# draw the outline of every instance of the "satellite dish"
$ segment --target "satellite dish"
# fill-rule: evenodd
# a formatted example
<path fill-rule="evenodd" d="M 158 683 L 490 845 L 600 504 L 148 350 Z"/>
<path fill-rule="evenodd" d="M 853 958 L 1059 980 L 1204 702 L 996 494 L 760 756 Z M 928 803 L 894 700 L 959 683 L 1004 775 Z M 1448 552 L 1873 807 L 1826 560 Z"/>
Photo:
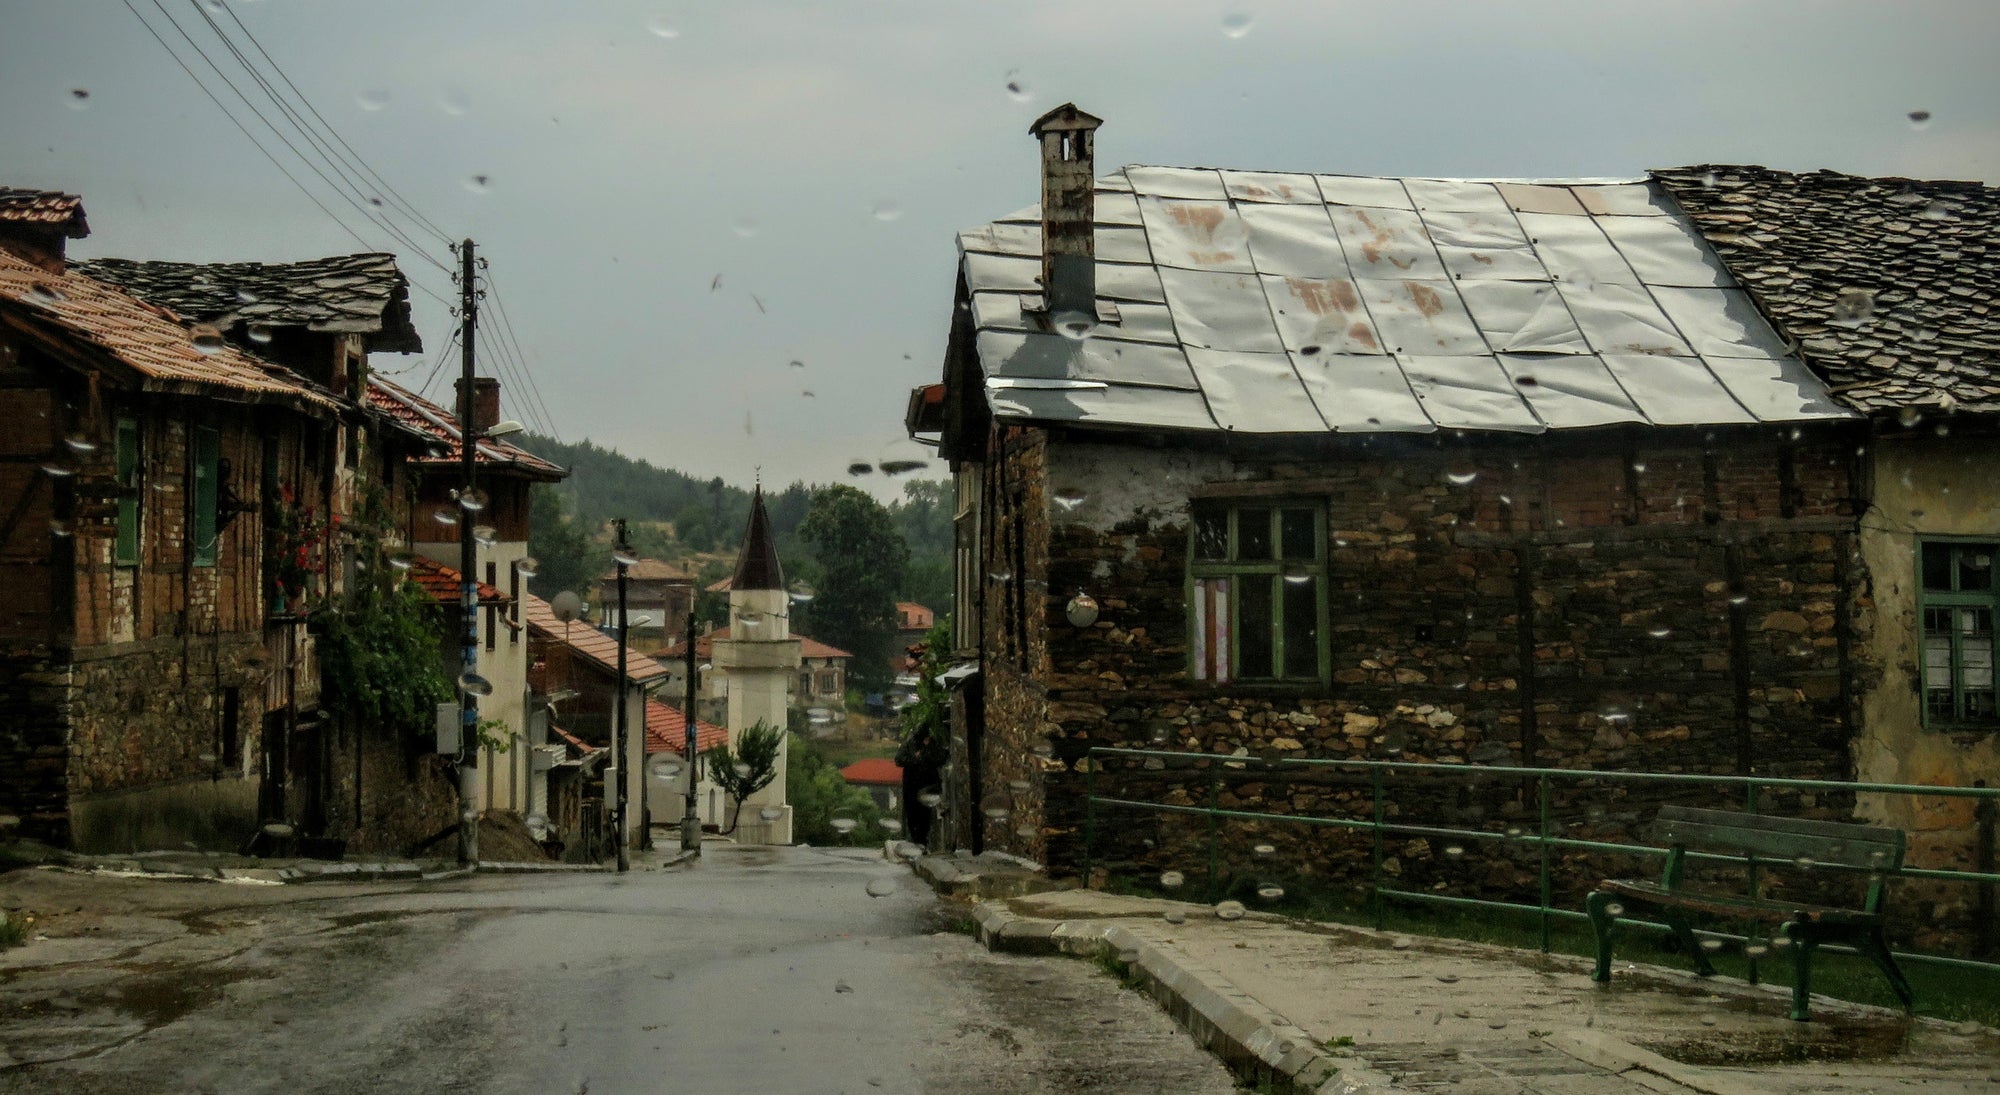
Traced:
<path fill-rule="evenodd" d="M 582 601 L 576 593 L 569 591 L 564 591 L 557 594 L 551 602 L 551 609 L 557 620 L 565 623 L 574 621 L 582 615 Z"/>

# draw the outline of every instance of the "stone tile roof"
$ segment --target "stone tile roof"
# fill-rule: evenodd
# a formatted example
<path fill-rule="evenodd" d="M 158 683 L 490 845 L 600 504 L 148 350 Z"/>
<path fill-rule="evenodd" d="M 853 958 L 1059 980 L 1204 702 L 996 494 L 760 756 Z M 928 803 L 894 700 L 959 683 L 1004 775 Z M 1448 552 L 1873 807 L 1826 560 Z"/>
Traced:
<path fill-rule="evenodd" d="M 54 273 L 7 251 L 0 250 L 0 319 L 61 354 L 75 341 L 91 346 L 137 374 L 142 389 L 283 404 L 326 411 L 339 407 L 333 396 L 304 377 L 229 345 L 218 333 L 187 322 L 171 311 L 140 299 L 111 284 L 89 277 L 74 267 Z"/>
<path fill-rule="evenodd" d="M 197 263 L 100 259 L 74 264 L 89 275 L 116 284 L 189 317 L 227 327 L 240 323 L 368 334 L 370 350 L 420 353 L 423 344 L 411 321 L 408 282 L 389 253 L 361 253 L 288 263 Z"/>
<path fill-rule="evenodd" d="M 581 621 L 566 624 L 557 619 L 549 603 L 531 594 L 523 593 L 523 614 L 531 631 L 560 643 L 609 674 L 616 675 L 618 640 Z M 668 669 L 651 658 L 627 647 L 627 681 L 632 684 L 644 684 L 667 677 Z"/>
<path fill-rule="evenodd" d="M 7 187 L 0 187 L 0 222 L 19 224 L 35 224 L 65 226 L 68 238 L 85 238 L 89 232 L 80 196 L 61 192 Z"/>
<path fill-rule="evenodd" d="M 1859 177 L 1828 171 L 1797 173 L 1754 166 L 1700 165 L 1653 172 L 1777 328 L 1800 345 L 1809 364 L 1828 382 L 1834 398 L 1864 413 L 1908 416 L 1912 408 L 2000 413 L 2000 214 L 2000 190 L 1978 183 Z"/>
<path fill-rule="evenodd" d="M 681 753 L 685 750 L 686 719 L 682 712 L 660 701 L 649 699 L 646 705 L 645 720 L 646 754 Z M 697 751 L 704 752 L 728 741 L 728 731 L 724 728 L 696 719 Z"/>
<path fill-rule="evenodd" d="M 390 418 L 438 441 L 441 455 L 415 460 L 420 466 L 436 469 L 456 467 L 460 459 L 460 432 L 452 412 L 393 382 L 372 374 L 368 378 L 367 400 L 370 406 L 387 414 Z M 488 439 L 478 442 L 477 458 L 482 468 L 503 468 L 546 481 L 565 479 L 569 472 L 560 466 L 536 456 L 503 439 Z"/>

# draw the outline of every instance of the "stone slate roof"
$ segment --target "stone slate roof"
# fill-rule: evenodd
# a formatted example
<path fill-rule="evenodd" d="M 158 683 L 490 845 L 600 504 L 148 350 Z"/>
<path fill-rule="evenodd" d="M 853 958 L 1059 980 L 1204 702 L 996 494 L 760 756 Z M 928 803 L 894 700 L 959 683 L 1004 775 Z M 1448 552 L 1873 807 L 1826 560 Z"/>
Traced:
<path fill-rule="evenodd" d="M 61 192 L 7 187 L 0 187 L 0 222 L 19 224 L 39 224 L 65 227 L 68 238 L 85 238 L 89 232 L 80 196 Z"/>
<path fill-rule="evenodd" d="M 369 349 L 393 352 L 420 352 L 423 344 L 411 321 L 408 281 L 396 265 L 394 254 L 362 253 L 289 263 L 196 263 L 102 259 L 73 264 L 89 275 L 118 285 L 186 316 L 227 327 L 239 323 L 369 334 Z"/>
<path fill-rule="evenodd" d="M 188 323 L 174 313 L 70 267 L 54 273 L 7 251 L 0 250 L 0 321 L 56 348 L 73 340 L 94 347 L 134 372 L 144 390 L 283 404 L 315 411 L 331 411 L 339 406 L 330 394 L 297 374 L 236 348 L 211 329 Z"/>
<path fill-rule="evenodd" d="M 1977 183 L 1858 177 L 1829 171 L 1797 173 L 1754 166 L 1704 165 L 1653 171 L 1780 332 L 1799 343 L 1809 364 L 1828 382 L 1834 398 L 1863 413 L 1908 416 L 1911 408 L 2000 413 L 2000 190 Z"/>

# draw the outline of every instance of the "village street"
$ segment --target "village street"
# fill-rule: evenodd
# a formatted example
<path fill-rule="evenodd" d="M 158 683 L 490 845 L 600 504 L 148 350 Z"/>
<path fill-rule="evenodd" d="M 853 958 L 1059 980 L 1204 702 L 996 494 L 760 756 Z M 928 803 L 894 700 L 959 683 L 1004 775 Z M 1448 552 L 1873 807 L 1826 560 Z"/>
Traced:
<path fill-rule="evenodd" d="M 611 874 L 484 876 L 424 884 L 259 886 L 147 881 L 30 871 L 7 876 L 7 900 L 38 908 L 49 938 L 7 953 L 0 971 L 0 1091 L 50 1093 L 451 1091 L 544 1093 L 977 1091 L 1228 1092 L 1235 1086 L 1154 1004 L 1083 961 L 992 955 L 939 919 L 935 900 L 906 870 L 864 850 L 709 846 L 694 865 Z"/>

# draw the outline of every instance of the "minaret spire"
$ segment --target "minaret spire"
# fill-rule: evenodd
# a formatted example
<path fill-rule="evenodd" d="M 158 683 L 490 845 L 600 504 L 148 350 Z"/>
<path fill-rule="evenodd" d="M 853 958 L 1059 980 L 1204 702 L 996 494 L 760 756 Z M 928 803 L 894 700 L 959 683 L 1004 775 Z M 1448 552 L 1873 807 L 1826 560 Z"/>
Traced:
<path fill-rule="evenodd" d="M 782 570 L 769 527 L 769 521 L 761 491 L 761 483 L 754 490 L 748 527 L 731 584 L 733 590 L 780 590 L 784 588 Z"/>

